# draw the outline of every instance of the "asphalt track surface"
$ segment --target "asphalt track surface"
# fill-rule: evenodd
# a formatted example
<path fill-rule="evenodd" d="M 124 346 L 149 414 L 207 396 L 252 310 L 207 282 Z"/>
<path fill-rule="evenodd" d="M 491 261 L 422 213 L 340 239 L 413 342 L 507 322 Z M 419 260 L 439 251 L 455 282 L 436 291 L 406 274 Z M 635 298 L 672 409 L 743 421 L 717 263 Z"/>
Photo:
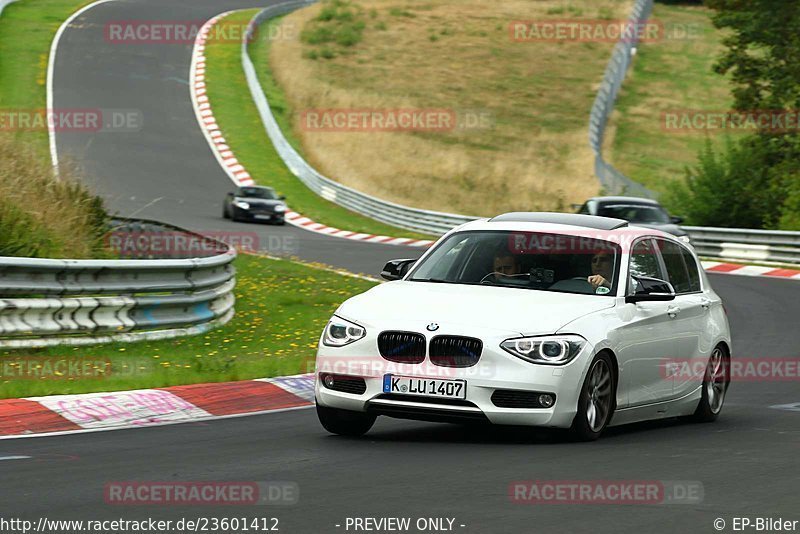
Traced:
<path fill-rule="evenodd" d="M 723 517 L 730 532 L 733 516 L 800 518 L 797 491 L 800 444 L 800 413 L 770 407 L 800 401 L 797 381 L 784 382 L 744 382 L 732 384 L 719 422 L 703 425 L 671 420 L 612 429 L 600 441 L 586 444 L 572 443 L 559 432 L 497 428 L 475 429 L 381 418 L 365 439 L 330 437 L 319 425 L 312 409 L 172 426 L 18 440 L 0 441 L 0 456 L 31 456 L 27 459 L 0 461 L 0 517 L 67 519 L 118 519 L 224 517 L 278 517 L 282 533 L 344 532 L 346 517 L 455 517 L 455 531 L 481 533 L 530 532 L 586 533 L 715 532 L 713 520 Z M 102 106 L 146 109 L 147 128 L 133 137 L 59 138 L 61 152 L 77 155 L 97 177 L 96 185 L 122 213 L 132 213 L 159 196 L 170 200 L 151 205 L 137 214 L 200 229 L 225 227 L 217 217 L 219 198 L 229 188 L 194 120 L 186 85 L 173 79 L 187 77 L 190 49 L 181 45 L 115 48 L 103 43 L 102 24 L 106 20 L 208 18 L 222 11 L 250 4 L 230 2 L 183 1 L 119 1 L 91 9 L 63 36 L 56 68 L 56 106 L 61 107 Z M 794 281 L 715 275 L 711 282 L 724 299 L 733 331 L 734 357 L 793 358 L 800 356 L 800 284 Z M 129 481 L 294 481 L 300 486 L 300 504 L 288 507 L 122 507 L 105 504 L 103 494 L 106 482 Z M 518 480 L 678 480 L 702 482 L 705 500 L 696 505 L 520 505 L 509 502 L 508 485 Z M 324 238 L 298 230 L 267 227 L 262 231 L 298 236 L 303 257 L 374 274 L 385 257 L 405 255 L 403 249 Z"/>
<path fill-rule="evenodd" d="M 367 244 L 339 238 L 334 239 L 287 225 L 283 227 L 230 222 L 221 218 L 223 197 L 235 187 L 215 158 L 199 127 L 189 94 L 189 74 L 192 44 L 140 43 L 115 43 L 107 40 L 105 34 L 107 23 L 125 21 L 204 21 L 224 11 L 270 5 L 266 2 L 191 0 L 118 0 L 93 7 L 82 15 L 62 34 L 54 68 L 54 108 L 132 110 L 140 114 L 142 121 L 140 131 L 90 132 L 58 132 L 57 137 L 59 160 L 71 159 L 79 163 L 90 177 L 92 187 L 104 198 L 110 211 L 117 214 L 159 220 L 202 232 L 257 232 L 261 250 L 278 255 L 296 255 L 304 260 L 320 262 L 359 273 L 377 275 L 388 259 L 418 257 L 423 251 L 418 248 Z"/>

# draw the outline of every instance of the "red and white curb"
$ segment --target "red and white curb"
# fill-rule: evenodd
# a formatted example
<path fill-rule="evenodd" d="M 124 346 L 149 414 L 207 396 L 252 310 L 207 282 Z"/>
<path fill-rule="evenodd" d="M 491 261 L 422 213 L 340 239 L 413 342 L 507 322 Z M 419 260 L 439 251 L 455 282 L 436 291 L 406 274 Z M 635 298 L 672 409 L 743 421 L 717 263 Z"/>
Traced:
<path fill-rule="evenodd" d="M 314 397 L 314 374 L 285 377 L 221 383 L 186 385 L 152 389 L 0 400 L 0 439 L 6 439 L 148 427 L 293 410 L 312 406 Z"/>
<path fill-rule="evenodd" d="M 194 44 L 190 73 L 190 92 L 192 101 L 199 124 L 217 160 L 231 180 L 237 185 L 254 185 L 255 181 L 245 168 L 238 160 L 231 148 L 227 143 L 213 113 L 212 107 L 207 94 L 206 77 L 206 60 L 205 51 L 210 30 L 217 23 L 233 11 L 229 11 L 216 16 L 207 21 L 199 31 Z M 295 226 L 314 232 L 330 236 L 371 243 L 417 247 L 428 247 L 435 241 L 429 240 L 419 240 L 347 231 L 325 225 L 314 221 L 292 210 L 288 210 L 285 215 L 286 221 Z"/>
<path fill-rule="evenodd" d="M 735 264 L 711 261 L 702 261 L 703 268 L 708 273 L 763 277 L 772 278 L 800 280 L 800 270 L 762 266 L 751 265 Z"/>

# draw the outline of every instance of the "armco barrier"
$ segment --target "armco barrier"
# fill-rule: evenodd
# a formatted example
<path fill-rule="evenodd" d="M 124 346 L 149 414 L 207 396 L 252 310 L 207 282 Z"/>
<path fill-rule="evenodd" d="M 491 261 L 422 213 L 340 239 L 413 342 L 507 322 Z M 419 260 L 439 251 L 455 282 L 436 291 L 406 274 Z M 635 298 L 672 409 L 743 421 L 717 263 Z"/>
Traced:
<path fill-rule="evenodd" d="M 235 250 L 215 240 L 153 221 L 116 220 L 112 229 L 115 235 L 167 232 L 171 233 L 182 232 L 189 238 L 203 242 L 209 255 L 182 259 L 156 259 L 147 251 L 147 259 L 102 260 L 65 260 L 7 257 L 0 257 L 0 347 L 37 347 L 55 345 L 78 345 L 104 342 L 167 338 L 201 333 L 227 322 L 233 316 L 235 272 L 232 262 L 236 256 Z"/>
<path fill-rule="evenodd" d="M 268 7 L 257 14 L 251 22 L 248 32 L 242 43 L 242 62 L 244 71 L 252 97 L 258 109 L 264 127 L 276 150 L 291 172 L 303 183 L 317 194 L 328 200 L 353 211 L 382 222 L 399 227 L 436 235 L 442 234 L 454 227 L 477 218 L 468 216 L 417 209 L 382 200 L 345 186 L 319 173 L 300 156 L 285 138 L 272 114 L 269 104 L 258 80 L 253 63 L 248 54 L 248 43 L 257 27 L 268 20 L 314 3 L 314 1 L 299 0 L 284 3 Z"/>
<path fill-rule="evenodd" d="M 281 158 L 294 175 L 316 193 L 344 207 L 392 225 L 439 235 L 458 225 L 477 218 L 422 210 L 387 202 L 346 187 L 318 173 L 296 152 L 283 135 L 271 111 L 266 97 L 257 78 L 256 71 L 248 52 L 247 44 L 256 28 L 267 20 L 315 3 L 309 0 L 297 0 L 269 7 L 258 13 L 251 23 L 249 31 L 242 44 L 242 63 L 252 97 L 257 107 L 266 131 Z M 733 260 L 800 264 L 800 232 L 773 232 L 756 230 L 686 227 L 700 255 L 706 257 Z M 603 159 L 602 146 L 608 120 L 638 43 L 633 39 L 624 38 L 616 44 L 592 109 L 589 130 L 590 145 L 595 153 L 595 172 L 605 190 L 609 193 L 648 197 L 655 197 L 654 193 L 626 177 Z M 653 0 L 637 0 L 629 20 L 632 25 L 645 23 L 652 12 Z"/>
<path fill-rule="evenodd" d="M 589 125 L 589 143 L 595 155 L 594 171 L 606 194 L 623 194 L 651 198 L 656 197 L 655 193 L 627 177 L 605 161 L 602 151 L 604 138 L 609 118 L 612 114 L 619 91 L 625 78 L 638 44 L 638 32 L 632 31 L 629 36 L 623 37 L 615 46 L 611 59 L 606 68 L 602 82 L 591 111 Z M 628 24 L 632 27 L 646 22 L 652 11 L 654 0 L 637 0 Z"/>
<path fill-rule="evenodd" d="M 800 232 L 698 227 L 688 227 L 683 227 L 688 233 L 696 250 L 700 256 L 711 258 L 747 262 L 760 262 L 790 264 L 800 264 Z"/>

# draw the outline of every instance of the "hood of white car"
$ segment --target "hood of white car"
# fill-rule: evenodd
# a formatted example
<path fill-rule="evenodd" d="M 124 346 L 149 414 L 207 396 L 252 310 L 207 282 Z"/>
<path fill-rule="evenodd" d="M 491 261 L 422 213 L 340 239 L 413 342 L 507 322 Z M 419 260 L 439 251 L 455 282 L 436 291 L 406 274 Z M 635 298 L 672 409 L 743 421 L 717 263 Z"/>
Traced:
<path fill-rule="evenodd" d="M 443 332 L 455 327 L 459 330 L 474 330 L 476 335 L 480 330 L 501 331 L 524 335 L 552 334 L 568 323 L 582 316 L 615 306 L 614 297 L 541 291 L 498 287 L 401 281 L 396 281 L 379 285 L 364 293 L 348 300 L 337 311 L 338 315 L 367 327 L 376 326 L 381 329 L 394 328 L 402 329 L 407 325 L 424 325 L 435 323 L 441 326 Z"/>

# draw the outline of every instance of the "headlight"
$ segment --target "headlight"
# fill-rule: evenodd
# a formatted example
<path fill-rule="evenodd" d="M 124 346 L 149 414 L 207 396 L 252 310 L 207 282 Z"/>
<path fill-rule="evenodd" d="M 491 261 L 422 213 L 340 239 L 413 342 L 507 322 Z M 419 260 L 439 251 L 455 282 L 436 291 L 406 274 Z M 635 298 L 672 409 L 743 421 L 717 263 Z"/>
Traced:
<path fill-rule="evenodd" d="M 501 347 L 511 354 L 532 363 L 552 365 L 562 365 L 567 363 L 579 354 L 587 341 L 578 335 L 566 335 L 564 336 L 534 337 L 524 337 L 505 340 L 501 343 Z"/>
<path fill-rule="evenodd" d="M 248 203 L 244 201 L 235 201 L 234 204 L 238 207 L 245 210 L 248 210 L 250 207 L 249 203 Z"/>
<path fill-rule="evenodd" d="M 356 341 L 364 337 L 366 333 L 364 328 L 356 324 L 334 315 L 325 328 L 323 339 L 323 344 L 327 346 L 340 347 Z"/>
<path fill-rule="evenodd" d="M 274 211 L 277 212 L 285 212 L 287 208 L 286 207 L 285 205 L 277 205 L 274 207 Z"/>

